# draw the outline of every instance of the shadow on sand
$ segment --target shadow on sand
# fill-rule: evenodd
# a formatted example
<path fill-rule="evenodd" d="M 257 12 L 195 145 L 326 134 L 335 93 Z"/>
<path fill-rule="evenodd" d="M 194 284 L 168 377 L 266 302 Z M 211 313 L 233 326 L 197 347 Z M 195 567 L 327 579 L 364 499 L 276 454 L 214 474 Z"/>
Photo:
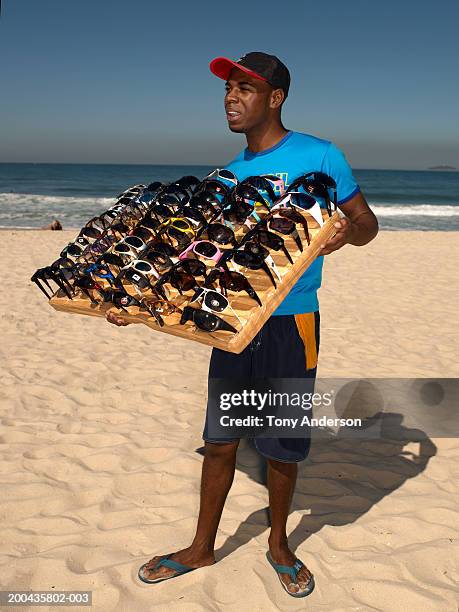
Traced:
<path fill-rule="evenodd" d="M 305 513 L 296 527 L 289 535 L 289 544 L 293 551 L 313 534 L 319 532 L 322 527 L 327 525 L 338 526 L 351 524 L 367 512 L 382 499 L 422 472 L 437 449 L 429 437 L 421 430 L 402 426 L 403 416 L 396 413 L 378 413 L 365 420 L 367 428 L 378 424 L 379 436 L 372 439 L 357 439 L 341 438 L 335 434 L 321 431 L 320 437 L 314 437 L 308 458 L 299 464 L 298 478 L 291 510 Z M 269 508 L 265 507 L 250 514 L 239 526 L 237 530 L 216 553 L 217 559 L 221 559 L 266 530 L 270 525 Z M 238 451 L 237 470 L 244 472 L 255 482 L 266 485 L 267 463 L 265 458 L 258 454 L 251 440 L 242 439 Z M 196 451 L 203 453 L 203 446 Z"/>

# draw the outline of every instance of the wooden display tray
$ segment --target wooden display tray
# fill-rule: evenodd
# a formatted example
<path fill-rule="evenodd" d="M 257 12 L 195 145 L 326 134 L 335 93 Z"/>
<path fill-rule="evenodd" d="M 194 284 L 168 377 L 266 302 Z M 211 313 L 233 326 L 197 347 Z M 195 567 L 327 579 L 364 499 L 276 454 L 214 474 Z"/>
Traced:
<path fill-rule="evenodd" d="M 284 236 L 285 243 L 294 263 L 290 264 L 282 252 L 269 251 L 282 277 L 280 282 L 273 273 L 278 288 L 273 286 L 267 275 L 263 271 L 243 269 L 242 271 L 262 301 L 261 307 L 245 293 L 228 292 L 228 298 L 231 305 L 243 322 L 242 327 L 234 315 L 224 312 L 223 318 L 237 329 L 238 333 L 219 331 L 209 333 L 198 329 L 191 321 L 181 326 L 179 314 L 174 314 L 163 318 L 166 324 L 162 328 L 150 314 L 136 307 L 130 307 L 131 313 L 126 313 L 112 304 L 93 305 L 88 298 L 83 295 L 69 299 L 59 290 L 50 300 L 50 304 L 55 310 L 86 315 L 104 317 L 108 311 L 113 311 L 118 316 L 131 323 L 142 323 L 155 330 L 188 339 L 234 353 L 239 353 L 248 345 L 306 269 L 318 256 L 321 245 L 336 233 L 334 223 L 340 219 L 339 212 L 334 212 L 332 217 L 328 217 L 327 211 L 322 212 L 325 222 L 322 228 L 306 211 L 302 211 L 308 223 L 311 242 L 309 246 L 304 238 L 302 254 L 291 236 Z M 186 305 L 191 298 L 193 291 L 181 296 L 176 291 L 171 290 L 171 300 L 180 307 Z M 298 231 L 303 240 L 304 235 L 302 226 L 298 226 Z"/>

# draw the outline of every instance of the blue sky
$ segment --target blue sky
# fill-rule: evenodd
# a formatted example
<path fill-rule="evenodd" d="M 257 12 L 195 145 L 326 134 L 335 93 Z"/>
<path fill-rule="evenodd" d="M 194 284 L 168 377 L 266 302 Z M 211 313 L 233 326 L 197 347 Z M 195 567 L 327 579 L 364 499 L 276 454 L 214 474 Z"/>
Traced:
<path fill-rule="evenodd" d="M 148 0 L 3 0 L 0 24 L 0 59 L 1 81 L 0 110 L 0 161 L 200 164 L 218 165 L 227 161 L 245 145 L 244 137 L 228 131 L 223 111 L 224 83 L 209 73 L 208 62 L 218 54 L 236 58 L 249 51 L 260 50 L 276 54 L 286 63 L 292 74 L 291 93 L 284 107 L 285 126 L 335 141 L 355 168 L 423 168 L 441 163 L 459 167 L 459 81 L 457 77 L 459 4 L 455 1 L 330 0 L 326 3 L 315 1 L 233 0 L 229 2 L 156 2 Z"/>

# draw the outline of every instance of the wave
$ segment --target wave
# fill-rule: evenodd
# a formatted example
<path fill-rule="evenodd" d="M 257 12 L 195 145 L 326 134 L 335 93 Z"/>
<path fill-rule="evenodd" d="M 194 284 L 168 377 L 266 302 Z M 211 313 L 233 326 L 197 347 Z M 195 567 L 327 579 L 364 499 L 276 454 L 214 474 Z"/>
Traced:
<path fill-rule="evenodd" d="M 43 206 L 60 207 L 63 209 L 67 207 L 79 207 L 80 209 L 84 207 L 89 207 L 93 208 L 99 206 L 107 208 L 112 205 L 117 200 L 113 197 L 109 198 L 105 197 L 71 196 L 56 196 L 37 194 L 9 193 L 0 193 L 0 204 L 25 206 L 30 204 Z"/>
<path fill-rule="evenodd" d="M 19 193 L 0 193 L 0 204 L 20 206 L 37 205 L 42 207 L 47 206 L 54 208 L 59 207 L 63 212 L 67 209 L 71 209 L 75 212 L 77 207 L 81 213 L 86 208 L 100 208 L 105 209 L 113 205 L 116 200 L 116 197 L 76 196 L 65 196 Z M 370 196 L 368 199 L 371 207 L 381 215 L 389 215 L 393 216 L 408 215 L 439 216 L 451 216 L 459 215 L 459 205 L 428 204 L 396 202 L 381 202 L 373 201 Z"/>
<path fill-rule="evenodd" d="M 54 219 L 59 219 L 65 229 L 78 229 L 90 218 L 99 214 L 114 204 L 116 199 L 112 197 L 43 195 L 39 194 L 9 193 L 0 193 L 0 228 L 15 228 L 31 229 L 41 227 L 48 224 Z M 437 229 L 443 231 L 459 230 L 459 205 L 441 204 L 406 203 L 400 202 L 372 201 L 371 195 L 368 200 L 372 209 L 380 221 L 380 228 L 385 229 L 407 229 L 422 230 Z"/>
<path fill-rule="evenodd" d="M 404 204 L 400 203 L 394 204 L 387 204 L 373 203 L 369 202 L 371 208 L 377 216 L 385 217 L 383 216 L 411 216 L 446 217 L 459 216 L 459 206 L 445 205 L 410 204 Z"/>

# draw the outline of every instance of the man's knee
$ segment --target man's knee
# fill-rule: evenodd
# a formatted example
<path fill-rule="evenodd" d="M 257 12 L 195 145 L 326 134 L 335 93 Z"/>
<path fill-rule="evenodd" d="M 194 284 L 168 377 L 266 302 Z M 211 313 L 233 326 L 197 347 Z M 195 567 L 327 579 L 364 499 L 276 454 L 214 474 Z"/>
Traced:
<path fill-rule="evenodd" d="M 295 472 L 298 468 L 298 462 L 290 462 L 282 461 L 271 458 L 267 458 L 268 466 L 273 470 L 282 474 L 290 475 Z"/>
<path fill-rule="evenodd" d="M 228 442 L 223 443 L 205 442 L 205 457 L 227 457 L 234 456 L 237 450 L 239 443 L 239 439 L 234 441 Z"/>

